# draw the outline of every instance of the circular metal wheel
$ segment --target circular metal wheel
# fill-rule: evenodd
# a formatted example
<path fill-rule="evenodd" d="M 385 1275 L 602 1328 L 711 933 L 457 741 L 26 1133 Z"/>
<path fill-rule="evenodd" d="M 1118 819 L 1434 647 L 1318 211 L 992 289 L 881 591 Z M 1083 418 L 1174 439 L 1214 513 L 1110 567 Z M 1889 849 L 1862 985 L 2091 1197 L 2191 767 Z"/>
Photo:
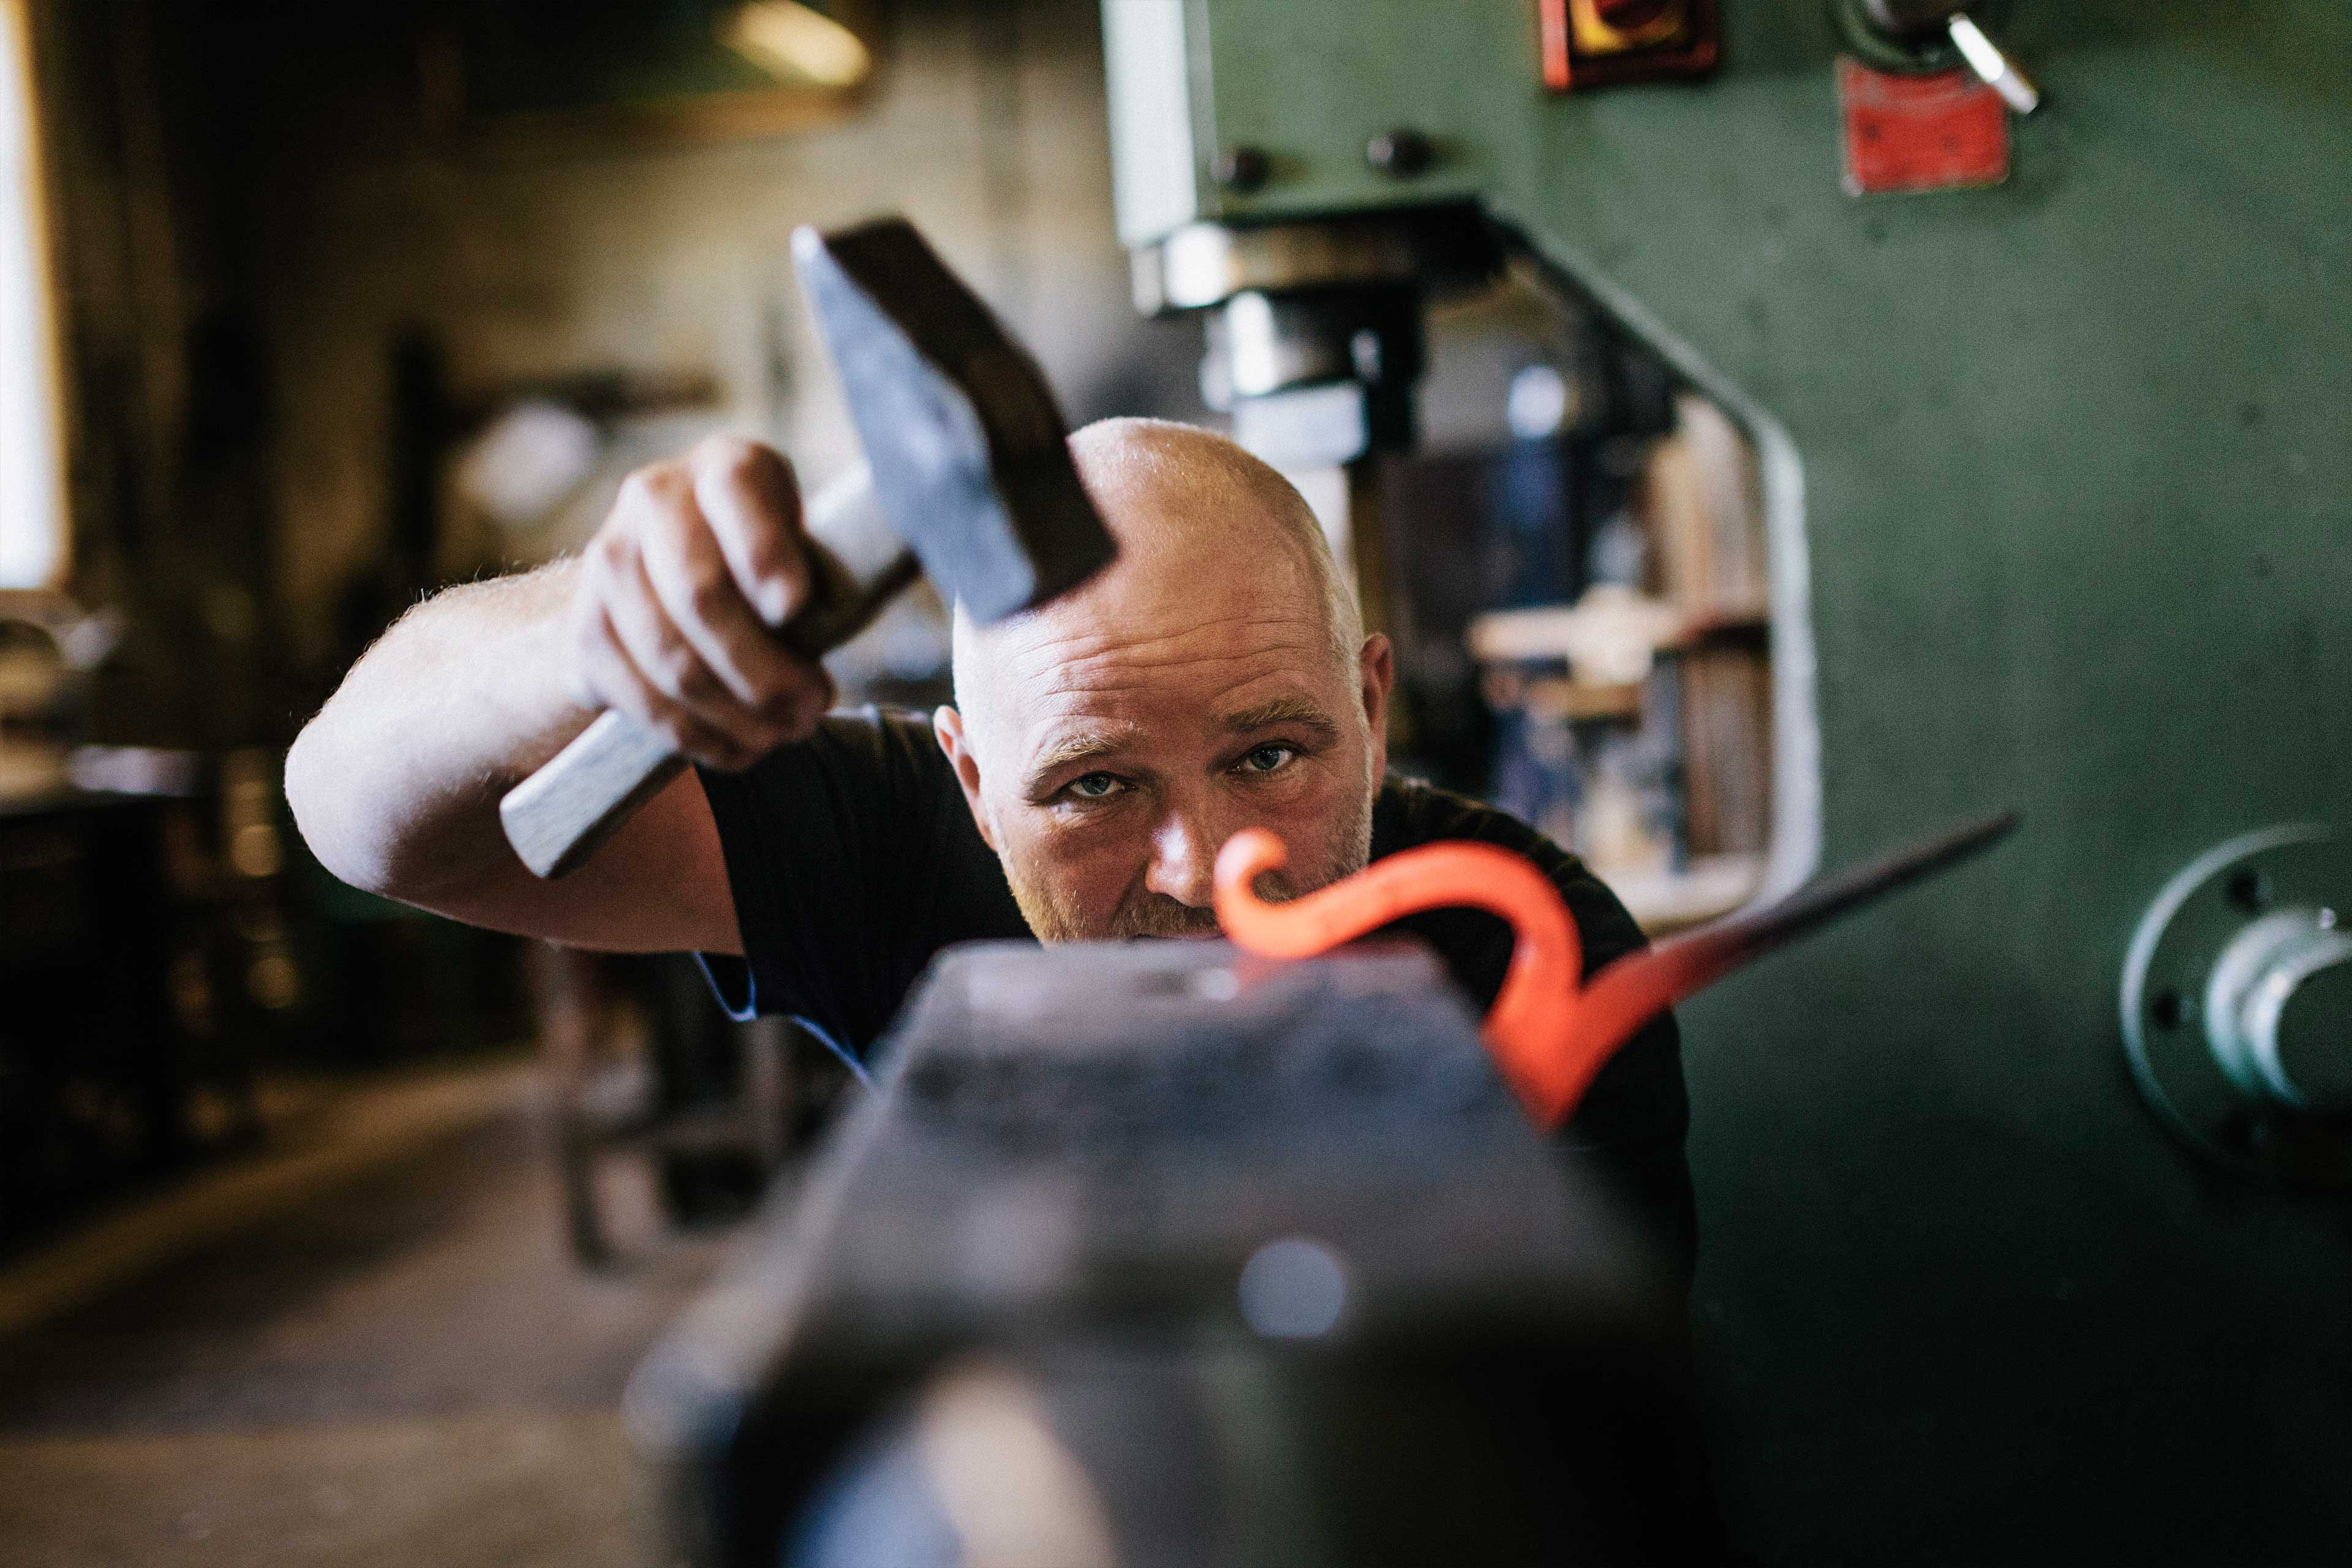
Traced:
<path fill-rule="evenodd" d="M 2328 826 L 2301 824 L 2265 828 L 2230 840 L 2197 858 L 2168 882 L 2142 918 L 2128 952 L 2121 988 L 2121 1022 L 2131 1069 L 2146 1097 L 2166 1122 L 2197 1150 L 2242 1171 L 2299 1185 L 2352 1187 L 2352 1101 L 2345 1086 L 2352 1060 L 2352 1018 L 2343 1016 L 2343 977 L 2352 974 L 2352 936 L 2337 926 L 2352 927 L 2352 844 Z"/>

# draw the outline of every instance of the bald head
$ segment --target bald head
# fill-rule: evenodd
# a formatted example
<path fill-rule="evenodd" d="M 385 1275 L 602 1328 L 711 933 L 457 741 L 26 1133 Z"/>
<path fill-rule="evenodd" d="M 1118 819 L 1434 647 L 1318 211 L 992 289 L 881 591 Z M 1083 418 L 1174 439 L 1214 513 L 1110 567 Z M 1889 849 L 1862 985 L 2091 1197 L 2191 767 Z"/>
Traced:
<path fill-rule="evenodd" d="M 1350 666 L 1364 639 L 1360 613 L 1317 519 L 1298 491 L 1279 472 L 1221 434 L 1170 420 L 1112 417 L 1086 426 L 1068 439 L 1074 466 L 1119 552 L 1115 563 L 1081 588 L 1038 611 L 1013 617 L 1000 627 L 980 627 L 957 607 L 953 637 L 953 672 L 958 703 L 970 720 L 975 705 L 988 710 L 996 656 L 1009 642 L 1033 638 L 1044 623 L 1068 625 L 1119 617 L 1139 596 L 1161 597 L 1171 584 L 1203 585 L 1201 574 L 1255 579 L 1269 605 L 1310 604 L 1331 658 Z"/>

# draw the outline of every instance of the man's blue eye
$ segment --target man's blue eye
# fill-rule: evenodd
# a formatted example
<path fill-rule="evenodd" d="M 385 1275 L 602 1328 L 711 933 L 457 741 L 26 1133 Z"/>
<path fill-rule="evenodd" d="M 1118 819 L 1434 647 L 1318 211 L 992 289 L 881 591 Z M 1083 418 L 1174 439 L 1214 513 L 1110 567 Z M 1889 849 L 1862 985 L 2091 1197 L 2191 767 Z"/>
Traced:
<path fill-rule="evenodd" d="M 1119 782 L 1115 776 L 1107 773 L 1097 772 L 1084 775 L 1073 781 L 1066 786 L 1070 793 L 1083 799 L 1104 799 L 1115 791 Z"/>
<path fill-rule="evenodd" d="M 1297 754 L 1295 749 L 1285 744 L 1267 744 L 1255 749 L 1244 758 L 1244 765 L 1256 772 L 1269 773 L 1281 767 Z"/>

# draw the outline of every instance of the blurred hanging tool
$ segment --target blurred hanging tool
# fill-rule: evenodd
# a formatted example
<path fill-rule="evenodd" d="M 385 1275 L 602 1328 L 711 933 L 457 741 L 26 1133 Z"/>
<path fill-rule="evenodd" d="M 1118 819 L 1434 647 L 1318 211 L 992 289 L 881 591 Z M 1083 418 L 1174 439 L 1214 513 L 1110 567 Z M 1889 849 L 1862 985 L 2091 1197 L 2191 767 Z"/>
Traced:
<path fill-rule="evenodd" d="M 1649 1018 L 1776 946 L 1902 885 L 1951 867 L 2006 835 L 2020 818 L 2005 811 L 1874 862 L 1816 882 L 1768 909 L 1729 916 L 1700 931 L 1621 958 L 1583 982 L 1580 937 L 1565 902 L 1551 880 L 1527 859 L 1492 846 L 1467 842 L 1435 843 L 1390 857 L 1349 878 L 1292 901 L 1276 904 L 1257 898 L 1254 879 L 1286 864 L 1286 851 L 1278 837 L 1261 829 L 1246 829 L 1225 843 L 1215 864 L 1215 907 L 1225 933 L 1244 949 L 1265 957 L 1297 958 L 1318 955 L 1412 913 L 1459 904 L 1485 909 L 1510 920 L 1517 939 L 1507 973 L 1481 1032 L 1497 1064 L 1532 1118 L 1545 1126 L 1565 1122 L 1602 1066 Z"/>

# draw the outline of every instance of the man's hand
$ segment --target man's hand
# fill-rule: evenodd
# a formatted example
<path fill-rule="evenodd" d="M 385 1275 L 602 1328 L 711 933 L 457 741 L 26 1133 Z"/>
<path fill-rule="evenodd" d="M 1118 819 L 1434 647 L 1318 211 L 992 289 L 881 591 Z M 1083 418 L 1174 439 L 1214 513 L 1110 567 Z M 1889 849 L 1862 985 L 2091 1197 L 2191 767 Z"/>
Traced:
<path fill-rule="evenodd" d="M 835 695 L 832 681 L 818 663 L 790 652 L 774 634 L 810 597 L 814 563 L 793 471 L 786 459 L 765 445 L 712 437 L 682 458 L 650 464 L 626 478 L 609 518 L 585 550 L 567 623 L 574 694 L 585 706 L 615 708 L 667 737 L 677 751 L 700 763 L 734 770 L 813 731 Z"/>

